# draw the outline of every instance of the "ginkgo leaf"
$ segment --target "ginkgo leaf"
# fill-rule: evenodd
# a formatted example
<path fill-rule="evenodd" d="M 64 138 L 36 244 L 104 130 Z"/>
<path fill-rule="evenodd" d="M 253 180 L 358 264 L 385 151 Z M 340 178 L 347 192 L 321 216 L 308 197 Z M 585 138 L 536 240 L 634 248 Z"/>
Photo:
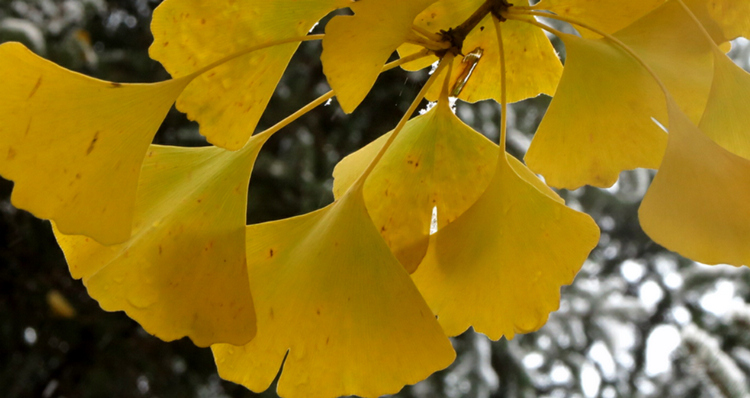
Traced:
<path fill-rule="evenodd" d="M 543 175 L 550 186 L 561 188 L 574 189 L 586 184 L 602 187 L 610 186 L 618 179 L 620 171 L 639 167 L 658 168 L 666 143 L 666 134 L 653 123 L 651 118 L 663 119 L 663 95 L 651 76 L 628 54 L 604 40 L 589 39 L 563 34 L 562 39 L 566 45 L 567 61 L 558 89 L 533 139 L 525 158 L 527 165 L 534 171 Z"/>
<path fill-rule="evenodd" d="M 394 254 L 410 273 L 414 271 L 426 252 L 432 216 L 433 208 L 437 208 L 438 224 L 442 226 L 454 220 L 469 207 L 484 190 L 492 176 L 496 159 L 497 146 L 462 122 L 453 113 L 447 100 L 440 102 L 427 113 L 411 120 L 404 127 L 366 181 L 364 189 L 367 208 L 375 225 Z M 389 132 L 359 151 L 343 159 L 334 170 L 334 195 L 340 198 L 359 175 L 363 172 L 393 132 Z"/>
<path fill-rule="evenodd" d="M 545 323 L 549 313 L 559 307 L 560 287 L 571 282 L 591 250 L 598 242 L 599 234 L 597 226 L 589 216 L 566 207 L 560 198 L 548 189 L 540 190 L 538 178 L 529 172 L 517 173 L 503 155 L 503 161 L 498 163 L 496 173 L 486 190 L 473 206 L 452 223 L 440 229 L 432 236 L 427 254 L 412 278 L 438 319 L 445 332 L 450 336 L 458 335 L 470 326 L 494 340 L 536 330 Z"/>
<path fill-rule="evenodd" d="M 326 26 L 326 35 L 323 41 L 323 50 L 321 57 L 324 72 L 343 110 L 348 113 L 353 112 L 373 86 L 383 66 L 394 51 L 409 38 L 415 16 L 436 0 L 413 0 L 404 2 L 400 0 L 360 0 L 349 5 L 354 12 L 355 16 L 335 16 Z"/>
<path fill-rule="evenodd" d="M 64 69 L 35 55 L 18 43 L 0 44 L 0 74 L 13 77 L 5 79 L 0 98 L 0 175 L 15 182 L 11 201 L 16 207 L 30 211 L 37 217 L 54 220 L 60 230 L 67 234 L 84 234 L 104 244 L 113 244 L 125 241 L 130 237 L 137 183 L 142 160 L 153 137 L 174 101 L 189 81 L 189 77 L 153 84 L 119 84 L 92 79 Z"/>
<path fill-rule="evenodd" d="M 533 7 L 537 9 L 551 11 L 556 14 L 588 25 L 607 33 L 613 33 L 629 25 L 665 2 L 665 0 L 643 0 L 633 1 L 611 0 L 543 0 Z M 578 29 L 582 37 L 595 38 L 600 37 L 586 29 Z"/>
<path fill-rule="evenodd" d="M 56 231 L 57 240 L 65 254 L 73 278 L 82 278 L 90 294 L 106 311 L 123 310 L 149 332 L 165 340 L 174 340 L 188 335 L 196 345 L 205 346 L 216 343 L 245 344 L 255 335 L 254 309 L 248 283 L 245 256 L 245 222 L 248 183 L 255 158 L 267 135 L 254 136 L 243 151 L 232 152 L 216 147 L 190 148 L 151 146 L 143 165 L 136 206 L 133 237 L 121 245 L 103 246 L 83 236 L 67 236 Z"/>
<path fill-rule="evenodd" d="M 334 9 L 348 6 L 350 0 L 205 1 L 199 0 L 166 0 L 154 12 L 152 26 L 155 41 L 150 48 L 151 57 L 161 62 L 172 76 L 184 76 L 223 58 L 257 45 L 276 40 L 305 35 L 318 20 Z M 241 149 L 252 133 L 298 44 L 291 43 L 260 50 L 240 57 L 196 78 L 178 99 L 176 107 L 201 124 L 201 132 L 213 144 L 232 150 Z"/>
<path fill-rule="evenodd" d="M 700 21 L 718 45 L 741 36 L 746 38 L 750 38 L 750 7 L 750 2 L 746 1 L 728 0 L 682 0 L 690 9 Z"/>
<path fill-rule="evenodd" d="M 373 397 L 398 392 L 405 384 L 412 384 L 449 365 L 456 356 L 450 343 L 406 272 L 386 246 L 368 216 L 360 186 L 326 208 L 295 218 L 249 226 L 247 231 L 248 271 L 258 318 L 258 335 L 246 346 L 217 345 L 212 347 L 221 377 L 241 384 L 255 391 L 266 390 L 284 362 L 278 384 L 278 394 L 285 397 L 330 397 L 346 395 Z"/>
<path fill-rule="evenodd" d="M 681 108 L 694 123 L 698 123 L 705 109 L 713 78 L 713 45 L 687 10 L 676 0 L 667 2 L 630 26 L 618 32 L 614 35 L 632 50 L 654 71 Z"/>
<path fill-rule="evenodd" d="M 719 50 L 715 49 L 714 53 L 715 59 L 714 65 L 715 69 L 711 94 L 703 116 L 699 125 L 701 131 L 724 149 L 746 159 L 750 159 L 750 74 L 735 64 Z"/>
<path fill-rule="evenodd" d="M 542 94 L 553 95 L 562 73 L 562 65 L 551 43 L 542 30 L 527 23 L 507 19 L 503 24 L 503 38 L 506 55 L 508 101 L 515 102 Z M 463 55 L 481 50 L 481 56 L 474 67 L 460 56 L 454 59 L 450 83 L 453 88 L 466 81 L 457 96 L 464 101 L 473 102 L 489 99 L 500 101 L 503 87 L 500 83 L 500 59 L 496 32 L 491 15 L 487 15 L 463 42 Z M 475 0 L 466 1 L 452 0 L 441 0 L 429 7 L 417 17 L 415 24 L 427 30 L 435 32 L 457 26 L 471 15 L 484 1 Z M 418 70 L 436 61 L 436 57 L 429 57 L 424 60 L 405 64 L 405 70 Z M 400 47 L 399 51 L 402 56 L 407 56 L 419 51 L 419 47 L 407 44 Z M 436 84 L 428 93 L 427 98 L 433 102 L 439 97 L 440 87 Z"/>
<path fill-rule="evenodd" d="M 550 185 L 562 188 L 575 188 L 587 184 L 603 187 L 611 186 L 618 178 L 620 171 L 640 167 L 657 168 L 666 144 L 666 136 L 650 119 L 665 120 L 664 96 L 652 77 L 629 55 L 617 48 L 607 39 L 585 39 L 565 35 L 563 39 L 568 52 L 568 60 L 561 85 L 544 118 L 526 156 L 527 164 L 534 170 L 544 175 Z M 712 45 L 686 10 L 676 1 L 670 1 L 613 35 L 628 47 L 655 72 L 690 118 L 697 123 L 703 113 L 711 86 L 713 66 Z M 559 134 L 565 130 L 570 134 Z"/>
<path fill-rule="evenodd" d="M 680 110 L 673 100 L 669 99 L 669 141 L 663 161 L 655 178 L 645 196 L 639 211 L 639 219 L 644 230 L 655 242 L 694 260 L 709 264 L 727 263 L 738 266 L 750 263 L 750 206 L 750 160 L 731 153 L 713 141 L 689 120 Z M 747 130 L 747 125 L 737 125 L 732 131 Z"/>

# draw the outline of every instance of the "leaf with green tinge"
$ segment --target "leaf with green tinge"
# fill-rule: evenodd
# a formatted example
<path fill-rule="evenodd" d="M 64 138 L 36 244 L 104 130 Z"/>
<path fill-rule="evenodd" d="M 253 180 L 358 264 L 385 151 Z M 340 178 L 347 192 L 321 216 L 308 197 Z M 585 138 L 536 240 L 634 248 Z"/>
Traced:
<path fill-rule="evenodd" d="M 353 395 L 373 397 L 398 392 L 404 385 L 418 382 L 433 372 L 448 366 L 455 357 L 451 344 L 405 271 L 386 246 L 368 216 L 360 186 L 326 208 L 299 217 L 247 227 L 248 274 L 258 316 L 258 335 L 246 346 L 217 345 L 212 347 L 221 377 L 241 384 L 255 391 L 266 390 L 275 377 L 284 361 L 278 385 L 278 394 L 285 397 L 326 397 Z"/>
<path fill-rule="evenodd" d="M 151 57 L 161 62 L 172 76 L 184 76 L 210 64 L 254 46 L 277 40 L 305 35 L 318 20 L 336 8 L 349 6 L 350 0 L 338 0 L 215 1 L 191 0 L 166 0 L 154 12 L 152 26 L 154 41 L 150 49 Z M 201 133 L 213 144 L 232 150 L 241 149 L 253 132 L 298 44 L 292 43 L 261 50 L 242 56 L 198 77 L 186 89 L 177 102 L 177 108 L 201 124 Z"/>
<path fill-rule="evenodd" d="M 267 136 L 254 136 L 243 151 L 231 152 L 217 147 L 189 148 L 152 146 L 143 165 L 136 206 L 133 238 L 122 244 L 105 247 L 83 236 L 67 236 L 56 231 L 58 242 L 63 250 L 74 278 L 82 278 L 90 294 L 107 311 L 123 310 L 151 333 L 165 340 L 174 340 L 188 335 L 199 347 L 217 343 L 245 344 L 255 335 L 255 323 L 253 305 L 248 283 L 245 256 L 245 229 L 247 188 L 254 161 Z"/>
<path fill-rule="evenodd" d="M 130 237 L 137 183 L 143 158 L 153 137 L 173 103 L 188 82 L 190 77 L 153 84 L 121 84 L 92 79 L 64 69 L 35 55 L 18 43 L 0 44 L 0 74 L 13 77 L 4 80 L 0 101 L 0 174 L 16 183 L 11 200 L 16 207 L 30 211 L 37 217 L 54 220 L 60 230 L 68 234 L 85 234 L 104 244 L 121 243 Z"/>

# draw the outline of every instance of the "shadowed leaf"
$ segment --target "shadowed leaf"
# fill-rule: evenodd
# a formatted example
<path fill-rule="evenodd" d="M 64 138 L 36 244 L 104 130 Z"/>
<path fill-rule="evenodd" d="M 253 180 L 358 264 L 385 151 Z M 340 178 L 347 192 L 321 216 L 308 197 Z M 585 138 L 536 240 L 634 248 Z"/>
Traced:
<path fill-rule="evenodd" d="M 452 223 L 440 229 L 432 236 L 426 257 L 412 277 L 420 291 L 436 315 L 447 335 L 454 336 L 463 332 L 470 326 L 494 340 L 536 330 L 545 323 L 550 312 L 559 308 L 560 287 L 571 282 L 590 252 L 598 242 L 599 231 L 591 217 L 566 207 L 560 198 L 547 188 L 540 190 L 540 180 L 530 172 L 518 173 L 503 156 L 492 181 L 477 202 Z"/>
<path fill-rule="evenodd" d="M 255 333 L 254 311 L 248 283 L 245 258 L 245 219 L 248 183 L 255 158 L 267 136 L 254 136 L 243 151 L 231 152 L 216 147 L 190 148 L 151 146 L 143 166 L 136 205 L 133 237 L 123 244 L 105 247 L 85 237 L 64 235 L 56 231 L 58 241 L 65 254 L 73 277 L 82 279 L 90 294 L 107 311 L 123 310 L 151 333 L 165 340 L 174 340 L 188 335 L 199 347 L 217 343 L 245 344 Z"/>
<path fill-rule="evenodd" d="M 455 355 L 450 343 L 406 272 L 392 255 L 373 225 L 365 208 L 360 186 L 326 208 L 295 218 L 249 226 L 247 231 L 248 271 L 258 316 L 258 336 L 243 348 L 226 345 L 212 346 L 221 377 L 241 384 L 255 391 L 265 390 L 274 379 L 286 354 L 278 386 L 279 395 L 287 397 L 332 397 L 352 394 L 371 397 L 398 392 L 405 384 L 413 384 L 451 363 Z"/>

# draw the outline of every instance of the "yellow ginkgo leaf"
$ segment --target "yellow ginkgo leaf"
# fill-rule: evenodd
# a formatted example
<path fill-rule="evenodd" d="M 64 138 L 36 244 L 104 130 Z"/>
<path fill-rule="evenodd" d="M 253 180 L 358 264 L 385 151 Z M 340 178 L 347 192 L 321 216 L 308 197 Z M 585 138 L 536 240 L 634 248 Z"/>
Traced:
<path fill-rule="evenodd" d="M 645 196 L 639 211 L 640 222 L 645 232 L 656 242 L 691 259 L 709 264 L 728 263 L 736 266 L 750 264 L 750 191 L 750 160 L 735 155 L 711 140 L 684 115 L 670 98 L 669 103 L 669 141 L 663 161 L 655 178 Z M 737 125 L 732 131 L 747 130 L 747 125 Z"/>
<path fill-rule="evenodd" d="M 149 332 L 165 340 L 174 340 L 188 335 L 196 345 L 205 346 L 216 343 L 246 344 L 255 334 L 254 310 L 248 282 L 245 258 L 245 226 L 248 183 L 255 158 L 267 135 L 254 136 L 243 151 L 231 152 L 217 147 L 189 148 L 152 146 L 144 162 L 137 197 L 133 237 L 125 243 L 112 246 L 103 246 L 83 236 L 56 235 L 74 278 L 82 278 L 90 294 L 106 311 L 123 310 Z"/>
<path fill-rule="evenodd" d="M 666 114 L 662 92 L 651 75 L 632 57 L 607 39 L 588 39 L 565 35 L 563 39 L 569 54 L 560 87 L 545 116 L 526 156 L 528 166 L 545 176 L 547 183 L 556 187 L 574 189 L 586 184 L 602 187 L 612 186 L 621 171 L 638 167 L 657 168 L 665 149 L 666 136 L 651 118 L 664 121 Z M 674 96 L 683 110 L 697 123 L 703 113 L 710 91 L 713 67 L 712 43 L 705 36 L 700 27 L 678 1 L 670 1 L 613 35 L 632 50 L 660 79 Z"/>
<path fill-rule="evenodd" d="M 37 217 L 54 220 L 60 230 L 67 234 L 84 234 L 104 244 L 113 244 L 125 241 L 130 237 L 137 182 L 143 158 L 154 135 L 174 101 L 189 81 L 188 77 L 154 84 L 118 84 L 93 79 L 66 70 L 35 55 L 18 43 L 0 44 L 0 75 L 12 77 L 4 80 L 0 98 L 0 175 L 15 182 L 12 201 L 16 207 L 30 211 Z"/>
<path fill-rule="evenodd" d="M 705 109 L 713 78 L 713 44 L 706 36 L 700 25 L 693 19 L 688 10 L 675 0 L 667 2 L 639 20 L 614 35 L 632 50 L 654 71 L 681 108 L 694 123 L 698 123 Z"/>
<path fill-rule="evenodd" d="M 326 26 L 326 35 L 323 41 L 323 50 L 321 57 L 324 72 L 343 110 L 348 113 L 352 113 L 371 89 L 387 60 L 396 49 L 409 38 L 415 16 L 436 0 L 411 0 L 406 2 L 399 0 L 360 0 L 349 5 L 354 12 L 355 16 L 335 16 Z"/>
<path fill-rule="evenodd" d="M 448 224 L 455 219 L 473 203 L 485 189 L 492 176 L 496 159 L 497 146 L 462 122 L 454 115 L 446 98 L 425 114 L 413 119 L 404 127 L 366 181 L 364 189 L 367 208 L 375 225 L 397 258 L 409 272 L 413 272 L 421 261 L 427 249 L 433 208 L 437 208 L 437 221 L 440 226 Z M 334 195 L 339 198 L 366 168 L 393 132 L 389 132 L 367 146 L 342 160 L 334 170 Z"/>
<path fill-rule="evenodd" d="M 710 98 L 699 126 L 701 131 L 724 149 L 739 156 L 750 160 L 750 74 L 735 64 L 719 50 L 715 48 L 715 70 Z"/>
<path fill-rule="evenodd" d="M 589 216 L 566 207 L 560 198 L 548 189 L 539 190 L 539 179 L 529 172 L 518 173 L 504 157 L 498 164 L 496 173 L 486 190 L 473 206 L 452 223 L 440 229 L 432 236 L 426 257 L 412 277 L 423 296 L 433 310 L 445 332 L 450 336 L 458 335 L 470 326 L 494 340 L 536 330 L 545 323 L 549 313 L 558 309 L 561 285 L 570 284 L 591 250 L 597 244 L 599 235 L 597 226 Z"/>
<path fill-rule="evenodd" d="M 241 384 L 255 391 L 265 391 L 283 366 L 278 384 L 278 395 L 286 397 L 330 397 L 346 395 L 373 397 L 398 392 L 405 384 L 412 384 L 449 365 L 455 357 L 451 344 L 404 269 L 392 255 L 368 217 L 360 185 L 328 207 L 299 217 L 263 224 L 249 226 L 247 231 L 248 271 L 258 318 L 258 335 L 246 346 L 216 345 L 212 347 L 221 377 Z"/>
<path fill-rule="evenodd" d="M 741 36 L 746 38 L 750 38 L 750 7 L 750 2 L 743 0 L 682 0 L 690 9 L 700 21 L 718 45 Z"/>
<path fill-rule="evenodd" d="M 334 9 L 348 6 L 350 0 L 205 1 L 201 0 L 166 0 L 154 12 L 152 26 L 154 41 L 150 49 L 151 57 L 161 62 L 173 76 L 184 76 L 221 59 L 254 46 L 273 41 L 303 35 L 321 18 Z M 177 102 L 177 108 L 201 124 L 201 132 L 213 144 L 232 150 L 241 149 L 251 135 L 298 44 L 290 43 L 261 50 L 240 57 L 198 77 L 186 89 Z"/>
<path fill-rule="evenodd" d="M 663 4 L 666 0 L 643 0 L 633 1 L 611 0 L 543 0 L 533 8 L 551 11 L 558 15 L 570 18 L 598 29 L 606 33 L 613 33 L 629 25 L 646 14 Z M 599 36 L 585 29 L 578 29 L 582 36 L 589 38 L 595 38 Z"/>
<path fill-rule="evenodd" d="M 586 184 L 602 187 L 609 187 L 618 179 L 620 171 L 639 167 L 658 168 L 666 143 L 666 134 L 652 122 L 651 117 L 663 120 L 663 94 L 651 76 L 628 54 L 608 42 L 563 34 L 562 38 L 566 46 L 567 58 L 565 69 L 556 94 L 533 139 L 525 158 L 527 165 L 534 171 L 543 175 L 549 185 L 560 188 L 574 189 Z"/>
<path fill-rule="evenodd" d="M 508 20 L 503 23 L 503 38 L 506 55 L 507 81 L 507 94 L 509 102 L 515 102 L 542 94 L 553 95 L 562 73 L 562 65 L 551 43 L 542 30 L 532 25 L 520 21 Z M 460 88 L 454 94 L 464 101 L 473 102 L 489 99 L 501 100 L 500 63 L 497 35 L 492 19 L 492 15 L 487 15 L 463 42 L 463 54 L 481 54 L 475 65 L 461 56 L 454 58 L 450 83 L 452 88 Z M 470 16 L 484 1 L 475 0 L 466 1 L 452 0 L 441 0 L 429 7 L 417 17 L 415 24 L 427 30 L 435 32 L 457 26 Z M 406 69 L 411 70 L 420 69 L 435 61 L 436 57 L 429 57 L 422 61 L 406 64 Z M 406 56 L 418 52 L 420 47 L 407 44 L 398 49 L 401 55 Z M 433 101 L 439 97 L 441 88 L 436 84 L 428 93 L 427 98 Z"/>

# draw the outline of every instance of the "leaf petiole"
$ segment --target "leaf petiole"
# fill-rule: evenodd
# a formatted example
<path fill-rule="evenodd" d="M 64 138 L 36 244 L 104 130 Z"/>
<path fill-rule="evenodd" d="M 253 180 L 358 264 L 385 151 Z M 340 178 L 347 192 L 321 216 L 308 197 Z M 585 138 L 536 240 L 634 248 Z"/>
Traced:
<path fill-rule="evenodd" d="M 362 188 L 364 182 L 380 160 L 408 121 L 426 95 L 429 89 L 434 83 L 443 70 L 447 65 L 452 64 L 453 58 L 452 54 L 447 54 L 440 62 L 436 69 L 422 88 L 387 140 L 381 149 L 355 183 L 353 183 L 349 190 Z"/>

